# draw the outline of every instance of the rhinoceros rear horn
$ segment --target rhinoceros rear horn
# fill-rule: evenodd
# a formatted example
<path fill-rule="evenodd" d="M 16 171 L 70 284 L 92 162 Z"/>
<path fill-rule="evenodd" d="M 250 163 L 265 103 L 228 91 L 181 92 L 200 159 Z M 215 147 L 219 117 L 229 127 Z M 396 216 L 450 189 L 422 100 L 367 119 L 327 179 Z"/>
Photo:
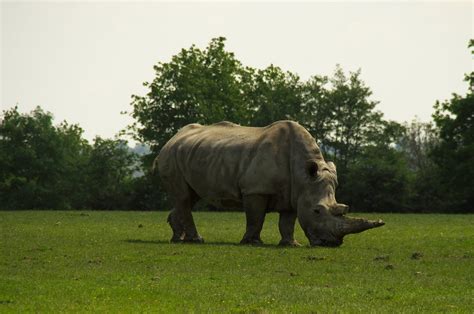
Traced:
<path fill-rule="evenodd" d="M 347 214 L 349 210 L 349 206 L 345 205 L 346 204 L 337 203 L 336 206 L 332 207 L 331 210 L 332 215 L 337 216 L 341 216 Z"/>
<path fill-rule="evenodd" d="M 362 218 L 358 218 L 344 217 L 344 221 L 342 225 L 342 229 L 341 231 L 344 235 L 348 234 L 359 233 L 364 231 L 370 229 L 382 226 L 385 224 L 381 219 L 375 221 Z"/>

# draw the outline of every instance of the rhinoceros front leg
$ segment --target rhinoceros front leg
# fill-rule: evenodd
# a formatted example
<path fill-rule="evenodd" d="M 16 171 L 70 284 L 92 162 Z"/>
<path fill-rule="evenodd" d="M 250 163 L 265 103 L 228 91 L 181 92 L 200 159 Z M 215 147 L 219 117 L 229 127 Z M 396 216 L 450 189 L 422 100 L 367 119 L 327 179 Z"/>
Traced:
<path fill-rule="evenodd" d="M 246 231 L 240 243 L 243 244 L 263 244 L 260 235 L 263 225 L 266 213 L 267 199 L 266 197 L 258 195 L 252 195 L 248 196 L 244 196 L 243 203 L 246 215 Z"/>
<path fill-rule="evenodd" d="M 283 211 L 285 212 L 280 212 L 279 221 L 279 230 L 282 238 L 278 245 L 282 246 L 301 246 L 294 238 L 294 231 L 297 214 L 293 211 L 289 212 Z"/>

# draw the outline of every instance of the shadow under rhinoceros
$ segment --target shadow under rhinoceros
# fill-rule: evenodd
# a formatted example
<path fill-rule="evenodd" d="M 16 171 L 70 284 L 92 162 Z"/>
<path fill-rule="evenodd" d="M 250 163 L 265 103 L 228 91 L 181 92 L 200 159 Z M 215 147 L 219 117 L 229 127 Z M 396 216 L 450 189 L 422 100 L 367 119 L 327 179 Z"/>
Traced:
<path fill-rule="evenodd" d="M 205 242 L 200 244 L 181 242 L 183 243 L 172 243 L 166 240 L 152 240 L 130 239 L 126 239 L 122 241 L 124 242 L 136 244 L 164 244 L 172 246 L 188 245 L 199 246 L 226 246 L 243 247 L 247 246 L 250 247 L 254 247 L 271 248 L 276 249 L 289 248 L 287 247 L 280 246 L 273 244 L 261 244 L 255 245 L 241 244 L 233 242 L 216 241 L 214 242 Z"/>

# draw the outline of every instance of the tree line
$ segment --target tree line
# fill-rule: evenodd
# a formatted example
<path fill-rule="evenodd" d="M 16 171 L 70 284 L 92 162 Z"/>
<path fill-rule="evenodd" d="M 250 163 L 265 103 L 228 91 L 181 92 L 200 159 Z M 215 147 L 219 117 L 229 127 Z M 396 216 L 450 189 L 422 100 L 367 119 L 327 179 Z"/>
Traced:
<path fill-rule="evenodd" d="M 331 76 L 315 75 L 304 81 L 296 74 L 272 65 L 264 69 L 257 69 L 243 65 L 233 54 L 225 49 L 225 37 L 213 38 L 205 50 L 193 46 L 182 50 L 166 63 L 160 62 L 154 66 L 155 76 L 152 82 L 145 82 L 148 92 L 144 95 L 132 95 L 130 115 L 134 118 L 134 123 L 119 133 L 133 136 L 135 140 L 150 146 L 150 153 L 140 156 L 130 150 L 124 140 L 96 138 L 91 144 L 82 138 L 83 130 L 77 125 L 69 125 L 66 121 L 54 127 L 52 114 L 38 108 L 28 114 L 21 114 L 16 107 L 3 112 L 0 124 L 0 209 L 44 208 L 55 209 L 113 209 L 168 210 L 171 204 L 162 190 L 158 177 L 150 171 L 152 161 L 164 144 L 183 126 L 190 123 L 209 124 L 225 120 L 247 126 L 264 126 L 278 120 L 288 119 L 298 121 L 314 136 L 326 159 L 334 161 L 338 167 L 339 185 L 337 196 L 339 201 L 350 204 L 353 211 L 430 212 L 474 212 L 474 105 L 473 96 L 474 76 L 472 72 L 465 77 L 471 87 L 464 96 L 454 94 L 450 100 L 434 103 L 433 122 L 425 123 L 415 120 L 408 123 L 401 123 L 387 120 L 377 108 L 378 102 L 372 99 L 372 91 L 362 80 L 360 71 L 346 73 L 339 65 Z"/>

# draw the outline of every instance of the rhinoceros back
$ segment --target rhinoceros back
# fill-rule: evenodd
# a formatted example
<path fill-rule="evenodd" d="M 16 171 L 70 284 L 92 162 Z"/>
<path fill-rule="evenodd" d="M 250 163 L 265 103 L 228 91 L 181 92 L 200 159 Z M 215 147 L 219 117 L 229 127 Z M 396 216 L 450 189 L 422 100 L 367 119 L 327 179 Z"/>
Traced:
<path fill-rule="evenodd" d="M 278 121 L 266 127 L 244 127 L 228 122 L 222 122 L 207 126 L 196 124 L 190 124 L 181 129 L 163 148 L 160 153 L 158 163 L 159 172 L 166 189 L 177 198 L 181 194 L 186 194 L 190 188 L 201 198 L 217 206 L 227 207 L 227 205 L 234 207 L 241 203 L 243 195 L 262 194 L 273 196 L 275 207 L 289 208 L 290 204 L 291 180 L 291 155 L 295 148 L 295 127 L 299 133 L 303 128 L 293 121 Z M 305 141 L 309 141 L 310 150 L 314 151 L 315 142 L 307 133 Z"/>

